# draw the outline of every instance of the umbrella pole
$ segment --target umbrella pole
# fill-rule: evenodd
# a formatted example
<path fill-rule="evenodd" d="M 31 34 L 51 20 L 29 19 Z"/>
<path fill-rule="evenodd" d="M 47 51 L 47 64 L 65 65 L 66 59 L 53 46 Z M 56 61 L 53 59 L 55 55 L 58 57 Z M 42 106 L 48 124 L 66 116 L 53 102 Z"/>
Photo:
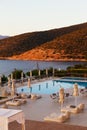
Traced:
<path fill-rule="evenodd" d="M 60 111 L 62 108 L 62 104 L 61 102 L 61 106 Z"/>
<path fill-rule="evenodd" d="M 62 108 L 60 108 L 62 111 L 63 105 L 63 104 L 62 102 L 60 107 Z"/>
<path fill-rule="evenodd" d="M 75 106 L 77 106 L 77 96 L 75 96 Z"/>

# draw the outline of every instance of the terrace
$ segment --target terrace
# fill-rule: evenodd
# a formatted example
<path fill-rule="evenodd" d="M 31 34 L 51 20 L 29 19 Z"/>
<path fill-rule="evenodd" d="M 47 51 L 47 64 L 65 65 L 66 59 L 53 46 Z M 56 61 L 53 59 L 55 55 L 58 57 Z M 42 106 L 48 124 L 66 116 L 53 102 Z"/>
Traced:
<path fill-rule="evenodd" d="M 34 129 L 41 130 L 53 130 L 55 126 L 55 130 L 59 129 L 64 130 L 65 130 L 66 127 L 66 130 L 74 129 L 76 130 L 80 129 L 78 130 L 86 130 L 87 128 L 87 121 L 86 123 L 87 117 L 87 98 L 86 96 L 82 96 L 81 94 L 79 95 L 77 100 L 77 104 L 82 103 L 86 104 L 85 105 L 85 107 L 84 111 L 78 114 L 72 114 L 69 120 L 67 120 L 64 124 L 63 122 L 61 126 L 61 123 L 52 122 L 48 122 L 44 121 L 44 117 L 45 117 L 49 115 L 54 112 L 59 114 L 61 113 L 60 111 L 61 107 L 58 101 L 58 99 L 56 100 L 52 100 L 49 95 L 50 94 L 41 94 L 42 96 L 42 98 L 35 100 L 33 100 L 29 98 L 27 98 L 27 103 L 25 104 L 23 104 L 19 106 L 8 106 L 8 108 L 15 109 L 22 109 L 25 115 L 26 125 L 26 130 L 36 130 Z M 75 103 L 75 97 L 73 96 L 68 96 L 70 97 L 66 97 L 64 102 L 63 106 L 67 106 Z M 15 130 L 15 129 L 16 128 L 16 130 L 19 130 L 21 129 L 21 127 L 17 122 L 13 122 L 9 124 L 9 130 Z M 73 89 L 72 88 L 70 89 L 65 89 L 65 93 L 66 92 L 72 93 Z M 13 126 L 17 126 L 15 127 Z"/>

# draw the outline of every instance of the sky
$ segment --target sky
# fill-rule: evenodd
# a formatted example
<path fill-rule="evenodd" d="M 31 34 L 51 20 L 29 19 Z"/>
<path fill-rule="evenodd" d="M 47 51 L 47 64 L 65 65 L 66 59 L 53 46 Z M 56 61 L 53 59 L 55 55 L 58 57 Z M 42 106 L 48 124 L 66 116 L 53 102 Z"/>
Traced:
<path fill-rule="evenodd" d="M 29 32 L 40 31 L 49 30 L 51 29 L 63 27 L 82 23 L 87 22 L 87 0 L 0 0 L 0 35 L 7 35 L 12 36 L 21 34 Z"/>

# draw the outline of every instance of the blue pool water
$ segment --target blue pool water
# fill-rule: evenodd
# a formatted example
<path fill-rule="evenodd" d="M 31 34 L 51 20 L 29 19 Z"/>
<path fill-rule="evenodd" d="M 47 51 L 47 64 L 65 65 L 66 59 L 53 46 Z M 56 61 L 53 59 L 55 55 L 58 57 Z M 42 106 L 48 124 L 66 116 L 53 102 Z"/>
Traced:
<path fill-rule="evenodd" d="M 68 80 L 66 79 L 73 80 L 82 80 L 80 81 L 84 80 L 83 81 L 87 80 L 87 78 L 83 77 L 84 78 L 80 77 L 64 77 L 60 78 L 63 79 Z"/>
<path fill-rule="evenodd" d="M 87 80 L 86 82 L 82 82 L 78 81 L 78 83 L 76 79 L 76 81 L 69 81 L 65 80 L 67 81 L 57 80 L 48 80 L 48 81 L 36 83 L 37 84 L 32 84 L 30 88 L 27 86 L 23 86 L 19 88 L 17 88 L 17 92 L 19 93 L 23 92 L 24 93 L 28 93 L 26 94 L 30 93 L 43 94 L 49 94 L 58 92 L 60 88 L 60 86 L 66 89 L 67 88 L 73 88 L 74 83 L 77 83 L 79 88 L 84 87 L 86 87 L 87 85 Z"/>
<path fill-rule="evenodd" d="M 64 83 L 65 81 L 66 84 L 71 83 L 72 84 L 76 83 L 80 86 L 79 87 L 83 86 L 81 87 L 87 87 L 87 78 L 77 77 L 64 77 L 58 80 L 54 80 L 55 82 L 59 82 Z"/>

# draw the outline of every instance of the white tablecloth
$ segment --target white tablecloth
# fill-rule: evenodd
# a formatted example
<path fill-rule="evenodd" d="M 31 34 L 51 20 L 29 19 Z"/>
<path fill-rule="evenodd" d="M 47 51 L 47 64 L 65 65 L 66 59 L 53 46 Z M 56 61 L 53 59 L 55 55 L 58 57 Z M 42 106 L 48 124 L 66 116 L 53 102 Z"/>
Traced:
<path fill-rule="evenodd" d="M 18 110 L 8 109 L 4 109 L 0 108 L 0 130 L 8 130 L 8 123 L 16 120 L 17 122 L 22 124 L 22 130 L 25 130 L 25 125 L 24 114 L 22 110 Z"/>

